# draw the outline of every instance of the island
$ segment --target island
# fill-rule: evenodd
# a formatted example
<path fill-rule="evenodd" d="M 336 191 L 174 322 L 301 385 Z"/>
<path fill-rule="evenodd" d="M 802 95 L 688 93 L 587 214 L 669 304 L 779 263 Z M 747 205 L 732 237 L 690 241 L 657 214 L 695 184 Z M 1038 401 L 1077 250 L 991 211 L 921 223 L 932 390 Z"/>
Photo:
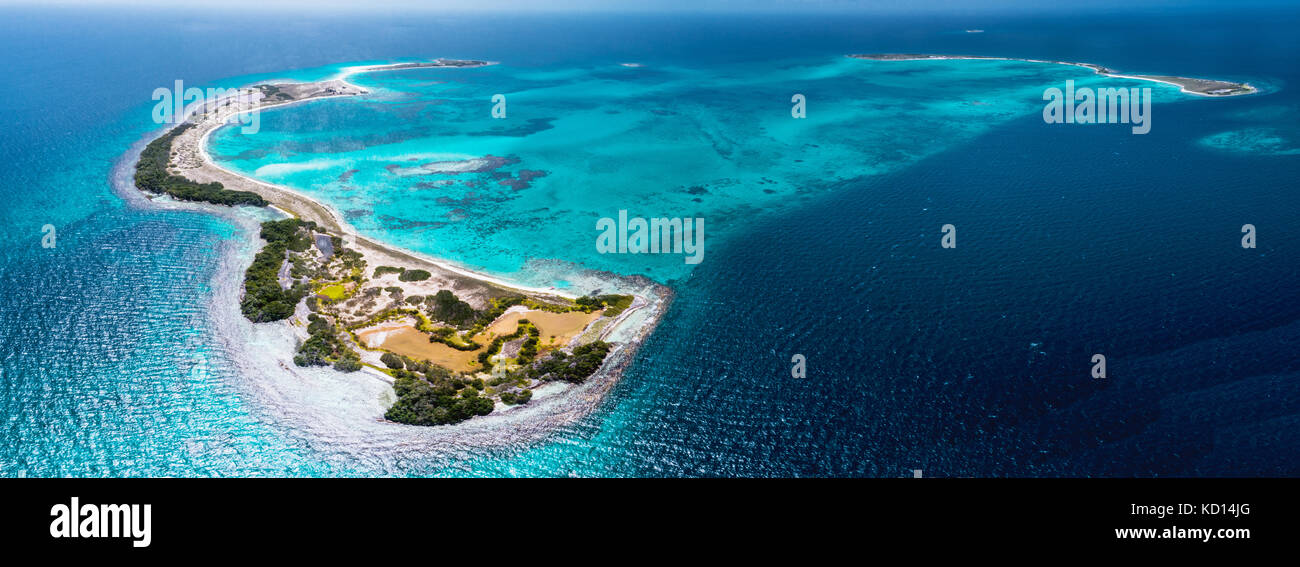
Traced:
<path fill-rule="evenodd" d="M 601 381 L 597 394 L 607 392 L 637 348 L 658 323 L 672 295 L 668 289 L 645 279 L 603 275 L 612 292 L 574 296 L 559 289 L 520 286 L 360 236 L 335 209 L 288 188 L 259 181 L 218 166 L 206 151 L 208 136 L 240 115 L 324 98 L 365 95 L 368 91 L 347 81 L 355 73 L 437 67 L 468 68 L 494 64 L 488 61 L 439 59 L 431 61 L 345 68 L 338 76 L 318 82 L 261 84 L 243 88 L 219 101 L 186 109 L 179 123 L 145 145 L 135 168 L 135 187 L 158 198 L 199 205 L 272 207 L 284 218 L 262 222 L 258 236 L 263 244 L 244 273 L 240 311 L 251 323 L 291 325 L 299 340 L 292 362 L 299 367 L 328 367 L 340 372 L 362 372 L 390 382 L 396 399 L 382 419 L 410 425 L 447 425 L 529 404 L 539 386 Z"/>
<path fill-rule="evenodd" d="M 884 53 L 882 54 L 849 54 L 849 58 L 878 61 L 956 60 L 992 60 L 1058 64 L 1088 68 L 1099 75 L 1111 77 L 1150 81 L 1178 86 L 1183 93 L 1201 96 L 1216 97 L 1234 96 L 1257 93 L 1258 89 L 1250 84 L 1215 80 L 1164 75 L 1134 75 L 1120 74 L 1099 64 L 1019 58 L 984 56 L 916 54 L 910 53 Z"/>

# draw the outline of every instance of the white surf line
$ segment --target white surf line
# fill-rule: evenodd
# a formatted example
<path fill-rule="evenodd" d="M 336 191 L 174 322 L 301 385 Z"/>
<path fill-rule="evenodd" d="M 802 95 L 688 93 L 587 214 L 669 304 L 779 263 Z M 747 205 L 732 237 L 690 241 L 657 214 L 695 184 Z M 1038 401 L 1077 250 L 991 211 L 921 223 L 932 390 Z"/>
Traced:
<path fill-rule="evenodd" d="M 479 65 L 465 66 L 443 65 L 420 65 L 424 64 L 435 63 L 439 60 L 432 61 L 417 61 L 343 67 L 334 75 L 328 79 L 316 82 L 340 81 L 355 88 L 365 91 L 367 90 L 347 80 L 354 75 L 389 70 L 423 69 L 434 68 L 478 68 L 500 64 L 496 61 L 485 61 Z"/>

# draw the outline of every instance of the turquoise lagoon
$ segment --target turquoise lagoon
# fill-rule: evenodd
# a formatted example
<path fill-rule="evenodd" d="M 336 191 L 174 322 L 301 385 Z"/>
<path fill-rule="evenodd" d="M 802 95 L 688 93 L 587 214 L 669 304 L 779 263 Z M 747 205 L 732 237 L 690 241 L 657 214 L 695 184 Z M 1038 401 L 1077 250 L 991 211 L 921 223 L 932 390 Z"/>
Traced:
<path fill-rule="evenodd" d="M 1079 67 L 1012 61 L 866 61 L 831 54 L 823 58 L 717 65 L 707 67 L 607 65 L 540 69 L 503 64 L 473 69 L 417 69 L 363 73 L 351 80 L 373 92 L 365 96 L 316 101 L 265 111 L 256 134 L 230 126 L 213 134 L 209 149 L 219 164 L 258 179 L 293 188 L 334 207 L 363 235 L 535 285 L 551 284 L 525 268 L 530 260 L 561 260 L 589 269 L 646 276 L 666 284 L 690 273 L 681 255 L 598 254 L 595 247 L 597 220 L 626 210 L 629 216 L 704 218 L 707 247 L 748 228 L 757 216 L 788 210 L 856 179 L 897 171 L 1016 118 L 1042 112 L 1042 90 L 1073 80 L 1077 86 L 1150 87 L 1159 102 L 1188 98 L 1173 87 L 1149 82 L 1103 78 Z M 498 93 L 506 96 L 506 119 L 493 118 L 491 98 Z M 792 117 L 794 94 L 806 97 L 806 119 Z M 324 76 L 337 67 L 298 75 Z"/>

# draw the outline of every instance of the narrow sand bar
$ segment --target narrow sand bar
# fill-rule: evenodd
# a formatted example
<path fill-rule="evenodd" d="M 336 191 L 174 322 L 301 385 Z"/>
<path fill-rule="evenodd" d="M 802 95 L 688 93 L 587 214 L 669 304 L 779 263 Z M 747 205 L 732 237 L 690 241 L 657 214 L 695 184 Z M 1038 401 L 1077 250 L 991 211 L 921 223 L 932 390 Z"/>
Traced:
<path fill-rule="evenodd" d="M 851 54 L 846 57 L 857 59 L 880 61 L 960 60 L 991 60 L 1057 64 L 1084 67 L 1092 70 L 1099 75 L 1110 77 L 1149 81 L 1178 86 L 1183 93 L 1200 96 L 1213 97 L 1235 96 L 1255 93 L 1259 90 L 1250 84 L 1215 80 L 1162 75 L 1134 75 L 1120 74 L 1104 66 L 1087 63 L 1004 57 L 894 53 L 884 54 Z"/>

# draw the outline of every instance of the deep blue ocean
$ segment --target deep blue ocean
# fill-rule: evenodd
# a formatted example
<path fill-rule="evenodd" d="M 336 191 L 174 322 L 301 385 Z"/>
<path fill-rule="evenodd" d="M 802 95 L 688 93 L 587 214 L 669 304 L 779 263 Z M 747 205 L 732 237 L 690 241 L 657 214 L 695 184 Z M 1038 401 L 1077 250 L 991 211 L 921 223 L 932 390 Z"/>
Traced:
<path fill-rule="evenodd" d="M 0 7 L 0 118 L 0 215 L 7 238 L 0 267 L 0 476 L 498 475 L 595 476 L 909 476 L 918 468 L 927 476 L 1291 476 L 1300 474 L 1300 34 L 1300 10 L 1173 10 L 1086 14 L 942 16 L 436 15 L 392 13 L 324 16 Z M 809 182 L 791 201 L 750 216 L 730 214 L 699 266 L 662 278 L 677 294 L 670 311 L 600 411 L 542 443 L 435 464 L 414 459 L 346 459 L 276 420 L 237 380 L 227 352 L 217 349 L 209 300 L 223 249 L 251 238 L 227 217 L 133 205 L 114 191 L 109 176 L 128 150 L 153 132 L 151 92 L 178 79 L 195 86 L 226 86 L 349 62 L 445 57 L 490 59 L 538 72 L 627 62 L 697 70 L 759 68 L 767 61 L 820 60 L 858 52 L 952 53 L 1091 62 L 1128 72 L 1243 80 L 1264 88 L 1263 94 L 1214 100 L 1180 97 L 1157 100 L 1151 133 L 1135 137 L 1127 128 L 1047 126 L 1036 112 L 973 128 L 919 119 L 843 125 L 925 154 L 900 166 L 846 179 L 861 163 L 829 168 L 824 183 Z M 959 226 L 957 249 L 939 247 L 943 224 Z M 1107 379 L 1090 377 L 1092 354 L 1107 354 Z M 807 358 L 807 377 L 790 377 L 790 358 L 798 352 Z M 1258 228 L 1258 249 L 1241 248 L 1241 226 Z M 56 247 L 41 247 L 46 224 L 56 227 Z M 1016 85 L 1032 95 L 1059 84 Z"/>

